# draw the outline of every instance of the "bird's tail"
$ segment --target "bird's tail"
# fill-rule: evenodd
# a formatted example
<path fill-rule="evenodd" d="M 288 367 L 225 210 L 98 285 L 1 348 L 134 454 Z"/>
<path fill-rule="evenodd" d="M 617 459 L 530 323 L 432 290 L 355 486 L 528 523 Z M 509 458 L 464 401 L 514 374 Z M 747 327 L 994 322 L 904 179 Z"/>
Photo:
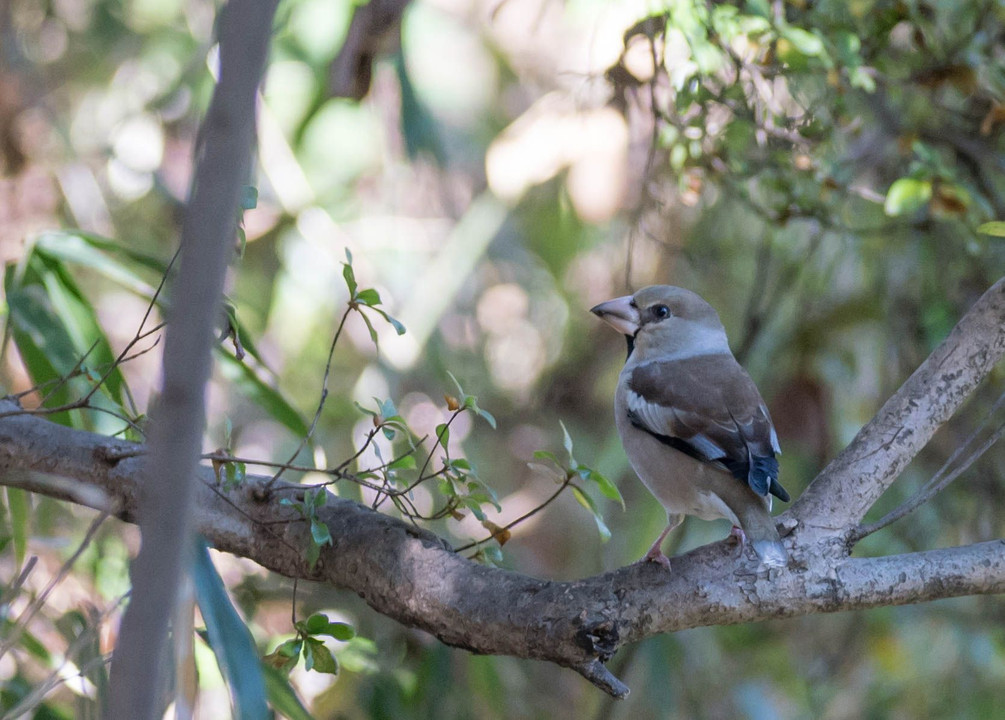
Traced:
<path fill-rule="evenodd" d="M 788 563 L 788 556 L 779 536 L 773 519 L 766 509 L 756 506 L 751 508 L 741 517 L 742 527 L 755 552 L 764 564 L 770 567 L 785 567 Z"/>

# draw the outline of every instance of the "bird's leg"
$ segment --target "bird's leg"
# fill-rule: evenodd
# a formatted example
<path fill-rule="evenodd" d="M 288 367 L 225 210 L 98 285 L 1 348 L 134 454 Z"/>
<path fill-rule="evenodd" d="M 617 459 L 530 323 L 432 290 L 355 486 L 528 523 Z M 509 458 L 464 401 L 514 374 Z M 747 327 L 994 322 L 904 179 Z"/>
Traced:
<path fill-rule="evenodd" d="M 733 525 L 729 534 L 728 538 L 734 538 L 738 546 L 738 557 L 742 557 L 746 541 L 746 535 L 742 528 L 736 525 Z"/>
<path fill-rule="evenodd" d="M 684 518 L 684 514 L 677 514 L 675 515 L 668 515 L 668 524 L 651 546 L 640 562 L 655 562 L 670 570 L 670 561 L 662 551 L 661 546 L 663 541 L 670 532 L 680 525 Z"/>

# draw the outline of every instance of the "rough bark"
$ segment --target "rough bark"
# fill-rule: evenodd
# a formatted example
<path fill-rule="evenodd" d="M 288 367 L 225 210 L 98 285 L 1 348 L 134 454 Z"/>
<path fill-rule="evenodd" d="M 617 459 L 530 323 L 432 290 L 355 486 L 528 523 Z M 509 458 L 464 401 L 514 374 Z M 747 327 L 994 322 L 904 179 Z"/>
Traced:
<path fill-rule="evenodd" d="M 379 612 L 406 625 L 428 631 L 446 643 L 478 652 L 547 660 L 574 669 L 611 694 L 621 697 L 629 691 L 602 664 L 622 645 L 656 634 L 693 627 L 919 602 L 963 595 L 1005 592 L 1005 540 L 880 558 L 851 558 L 848 536 L 869 506 L 1004 353 L 1005 281 L 999 281 L 978 301 L 953 332 L 850 445 L 779 520 L 792 561 L 787 569 L 762 571 L 752 556 L 738 558 L 734 547 L 722 541 L 674 558 L 670 574 L 656 564 L 637 564 L 574 582 L 557 582 L 486 567 L 462 558 L 433 534 L 333 495 L 322 514 L 334 539 L 312 572 L 302 557 L 307 531 L 294 512 L 277 501 L 298 489 L 283 483 L 265 493 L 267 478 L 251 477 L 241 488 L 225 494 L 215 486 L 212 469 L 200 467 L 192 523 L 216 548 L 249 558 L 285 576 L 313 579 L 355 591 Z M 141 446 L 69 429 L 18 411 L 13 402 L 0 403 L 0 482 L 114 512 L 123 520 L 133 520 L 143 482 Z"/>

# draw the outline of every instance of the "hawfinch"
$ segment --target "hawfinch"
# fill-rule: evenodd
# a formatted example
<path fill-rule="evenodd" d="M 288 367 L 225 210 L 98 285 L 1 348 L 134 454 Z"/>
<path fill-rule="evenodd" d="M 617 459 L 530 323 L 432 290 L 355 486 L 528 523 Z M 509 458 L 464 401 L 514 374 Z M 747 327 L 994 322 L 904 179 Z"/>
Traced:
<path fill-rule="evenodd" d="M 787 556 L 770 513 L 771 494 L 787 502 L 790 496 L 777 481 L 779 444 L 768 411 L 753 381 L 732 355 L 723 326 L 715 310 L 696 293 L 674 286 L 651 286 L 596 306 L 590 311 L 627 336 L 628 358 L 620 375 L 615 397 L 616 424 L 628 459 L 641 480 L 666 509 L 669 523 L 643 558 L 670 567 L 660 545 L 687 513 L 707 520 L 725 518 L 731 521 L 742 546 L 746 535 L 763 564 L 776 567 L 787 565 Z"/>

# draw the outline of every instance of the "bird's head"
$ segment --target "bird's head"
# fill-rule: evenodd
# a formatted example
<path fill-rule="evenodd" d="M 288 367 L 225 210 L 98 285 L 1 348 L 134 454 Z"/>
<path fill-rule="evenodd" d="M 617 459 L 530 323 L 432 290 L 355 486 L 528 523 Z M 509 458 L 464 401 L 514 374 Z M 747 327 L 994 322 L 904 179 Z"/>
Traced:
<path fill-rule="evenodd" d="M 658 285 L 642 288 L 633 295 L 616 298 L 593 307 L 590 311 L 629 338 L 629 354 L 635 350 L 645 357 L 668 356 L 680 358 L 697 355 L 730 352 L 722 324 L 714 308 L 694 292 L 676 286 Z"/>

